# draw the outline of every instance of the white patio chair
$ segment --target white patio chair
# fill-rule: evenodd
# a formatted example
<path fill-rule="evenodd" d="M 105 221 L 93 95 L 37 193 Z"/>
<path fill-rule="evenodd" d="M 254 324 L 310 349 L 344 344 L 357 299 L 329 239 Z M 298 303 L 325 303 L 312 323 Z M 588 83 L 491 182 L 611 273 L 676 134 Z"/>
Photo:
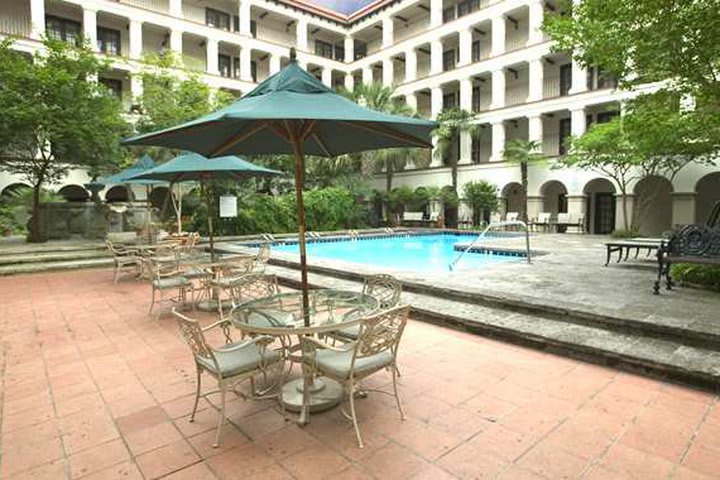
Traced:
<path fill-rule="evenodd" d="M 142 269 L 142 259 L 137 249 L 119 244 L 114 243 L 108 239 L 105 243 L 109 251 L 113 254 L 114 268 L 114 282 L 117 283 L 121 273 L 128 269 L 134 270 L 136 277 L 140 276 Z"/>
<path fill-rule="evenodd" d="M 190 297 L 190 304 L 193 300 L 193 286 L 191 280 L 184 276 L 184 272 L 178 268 L 177 264 L 173 262 L 165 262 L 156 260 L 152 262 L 152 268 L 153 278 L 151 284 L 152 294 L 151 298 L 150 313 L 152 314 L 156 303 L 161 303 L 168 302 L 176 304 L 188 305 L 188 293 Z M 161 312 L 157 312 L 156 318 L 159 318 Z M 172 293 L 168 298 L 168 292 Z M 159 293 L 159 299 L 156 298 Z"/>
<path fill-rule="evenodd" d="M 205 397 L 214 393 L 220 393 L 220 404 L 215 441 L 212 446 L 219 447 L 223 424 L 226 420 L 225 413 L 226 395 L 230 390 L 246 399 L 260 399 L 273 388 L 272 384 L 262 392 L 255 391 L 255 376 L 262 375 L 266 381 L 274 366 L 282 367 L 281 355 L 269 347 L 273 341 L 273 337 L 259 336 L 233 343 L 230 333 L 230 321 L 220 320 L 202 329 L 197 321 L 172 310 L 178 322 L 182 335 L 193 353 L 197 376 L 196 392 L 190 422 L 194 421 L 200 397 Z M 204 333 L 217 328 L 222 329 L 226 341 L 225 345 L 213 349 L 207 342 Z M 201 394 L 201 379 L 203 373 L 207 373 L 217 381 L 217 389 Z M 244 394 L 235 389 L 243 381 L 250 381 L 250 395 Z"/>
<path fill-rule="evenodd" d="M 409 314 L 409 306 L 399 306 L 381 312 L 365 319 L 361 323 L 357 341 L 335 348 L 311 337 L 303 337 L 305 355 L 303 359 L 306 366 L 305 374 L 324 376 L 343 384 L 347 398 L 350 404 L 350 415 L 343 408 L 343 414 L 352 421 L 360 449 L 364 446 L 358 424 L 355 406 L 355 397 L 362 380 L 386 368 L 392 375 L 393 392 L 375 389 L 362 389 L 366 391 L 376 391 L 394 396 L 402 421 L 405 417 L 397 390 L 397 351 Z M 303 401 L 306 406 L 309 401 L 307 393 Z"/>

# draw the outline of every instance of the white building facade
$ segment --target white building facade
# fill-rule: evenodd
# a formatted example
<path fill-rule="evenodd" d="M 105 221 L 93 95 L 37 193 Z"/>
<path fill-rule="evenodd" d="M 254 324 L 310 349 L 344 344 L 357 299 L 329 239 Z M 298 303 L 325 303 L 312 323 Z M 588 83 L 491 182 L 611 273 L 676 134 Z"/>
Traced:
<path fill-rule="evenodd" d="M 211 86 L 244 94 L 287 63 L 291 46 L 296 49 L 299 63 L 329 86 L 352 88 L 356 83 L 373 81 L 397 86 L 397 92 L 424 117 L 433 118 L 445 107 L 456 106 L 473 112 L 480 131 L 474 139 L 464 133 L 451 154 L 459 158 L 459 184 L 484 179 L 499 186 L 504 211 L 518 211 L 520 169 L 501 160 L 505 142 L 517 138 L 540 141 L 549 164 L 531 167 L 529 182 L 529 214 L 567 212 L 585 216 L 589 232 L 606 233 L 623 224 L 614 184 L 593 172 L 550 168 L 554 158 L 564 153 L 566 137 L 581 134 L 593 123 L 606 121 L 619 113 L 621 103 L 641 91 L 652 91 L 654 84 L 633 92 L 615 90 L 614 82 L 596 69 L 584 70 L 566 54 L 554 52 L 540 28 L 545 14 L 560 9 L 558 0 L 380 0 L 348 16 L 299 1 L 285 0 L 3 0 L 0 4 L 0 35 L 14 37 L 16 49 L 31 52 L 39 48 L 43 33 L 70 40 L 81 33 L 99 52 L 112 58 L 114 67 L 99 78 L 121 97 L 129 113 L 142 90 L 142 59 L 145 54 L 173 51 Z M 672 180 L 652 177 L 632 186 L 631 203 L 653 191 L 655 198 L 652 208 L 642 213 L 641 228 L 646 233 L 658 233 L 678 224 L 703 222 L 714 202 L 720 200 L 720 173 L 716 167 L 691 165 Z M 430 168 L 409 168 L 395 175 L 395 186 L 444 186 L 450 184 L 450 171 L 443 161 L 433 158 Z M 81 185 L 88 180 L 83 172 L 73 172 L 63 184 Z M 21 180 L 0 173 L 0 191 Z M 382 178 L 377 178 L 376 187 L 385 188 Z"/>

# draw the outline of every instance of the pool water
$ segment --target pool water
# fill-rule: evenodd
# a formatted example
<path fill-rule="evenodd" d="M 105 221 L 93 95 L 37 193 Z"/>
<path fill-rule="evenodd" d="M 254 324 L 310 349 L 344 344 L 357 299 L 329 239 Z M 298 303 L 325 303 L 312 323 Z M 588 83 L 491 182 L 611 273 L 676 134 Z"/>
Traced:
<path fill-rule="evenodd" d="M 460 253 L 452 247 L 457 243 L 470 243 L 477 237 L 470 235 L 434 234 L 428 235 L 390 237 L 363 239 L 351 239 L 328 242 L 307 242 L 308 259 L 319 258 L 365 264 L 389 269 L 430 272 L 449 272 L 449 265 Z M 493 263 L 518 261 L 523 257 L 497 254 L 467 252 L 452 270 L 457 271 L 478 269 Z M 286 244 L 273 247 L 277 252 L 299 253 L 298 244 Z"/>

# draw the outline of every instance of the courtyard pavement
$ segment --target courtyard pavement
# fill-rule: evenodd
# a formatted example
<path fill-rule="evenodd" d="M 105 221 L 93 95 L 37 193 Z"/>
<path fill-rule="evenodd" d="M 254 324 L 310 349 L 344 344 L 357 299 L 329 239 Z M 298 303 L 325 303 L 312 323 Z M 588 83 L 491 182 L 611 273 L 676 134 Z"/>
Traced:
<path fill-rule="evenodd" d="M 400 391 L 409 418 L 402 423 L 390 397 L 374 394 L 358 402 L 360 423 L 368 446 L 358 450 L 352 429 L 337 409 L 313 416 L 311 424 L 303 428 L 284 420 L 271 401 L 247 402 L 235 398 L 229 405 L 230 424 L 226 426 L 221 448 L 211 448 L 216 412 L 205 402 L 195 423 L 188 423 L 194 387 L 194 365 L 170 315 L 156 321 L 148 315 L 149 285 L 128 280 L 115 285 L 110 270 L 86 270 L 0 278 L 1 404 L 0 477 L 8 479 L 122 479 L 149 478 L 196 479 L 309 479 L 334 478 L 441 479 L 464 478 L 540 479 L 582 478 L 591 479 L 720 479 L 720 404 L 714 395 L 415 321 L 409 323 L 398 355 L 401 370 Z M 390 379 L 381 372 L 372 382 L 373 386 L 384 386 Z"/>

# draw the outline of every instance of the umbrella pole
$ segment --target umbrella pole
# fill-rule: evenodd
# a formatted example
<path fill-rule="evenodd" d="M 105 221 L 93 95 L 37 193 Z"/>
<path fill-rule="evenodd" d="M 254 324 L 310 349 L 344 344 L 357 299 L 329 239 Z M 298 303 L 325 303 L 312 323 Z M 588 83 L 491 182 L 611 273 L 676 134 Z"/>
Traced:
<path fill-rule="evenodd" d="M 201 180 L 201 191 L 202 197 L 206 200 L 208 207 L 208 230 L 211 260 L 214 261 L 215 256 L 214 243 L 213 224 L 212 217 L 213 213 L 212 208 L 212 202 L 207 201 L 205 187 L 203 180 Z"/>
<path fill-rule="evenodd" d="M 298 135 L 293 132 L 292 137 L 292 141 L 295 159 L 295 179 L 298 229 L 299 239 L 301 282 L 303 315 L 305 327 L 310 325 L 309 312 L 309 303 L 307 273 L 306 242 L 305 233 L 306 229 L 305 220 L 305 213 L 303 197 L 304 173 L 304 158 L 300 144 L 301 140 Z"/>

